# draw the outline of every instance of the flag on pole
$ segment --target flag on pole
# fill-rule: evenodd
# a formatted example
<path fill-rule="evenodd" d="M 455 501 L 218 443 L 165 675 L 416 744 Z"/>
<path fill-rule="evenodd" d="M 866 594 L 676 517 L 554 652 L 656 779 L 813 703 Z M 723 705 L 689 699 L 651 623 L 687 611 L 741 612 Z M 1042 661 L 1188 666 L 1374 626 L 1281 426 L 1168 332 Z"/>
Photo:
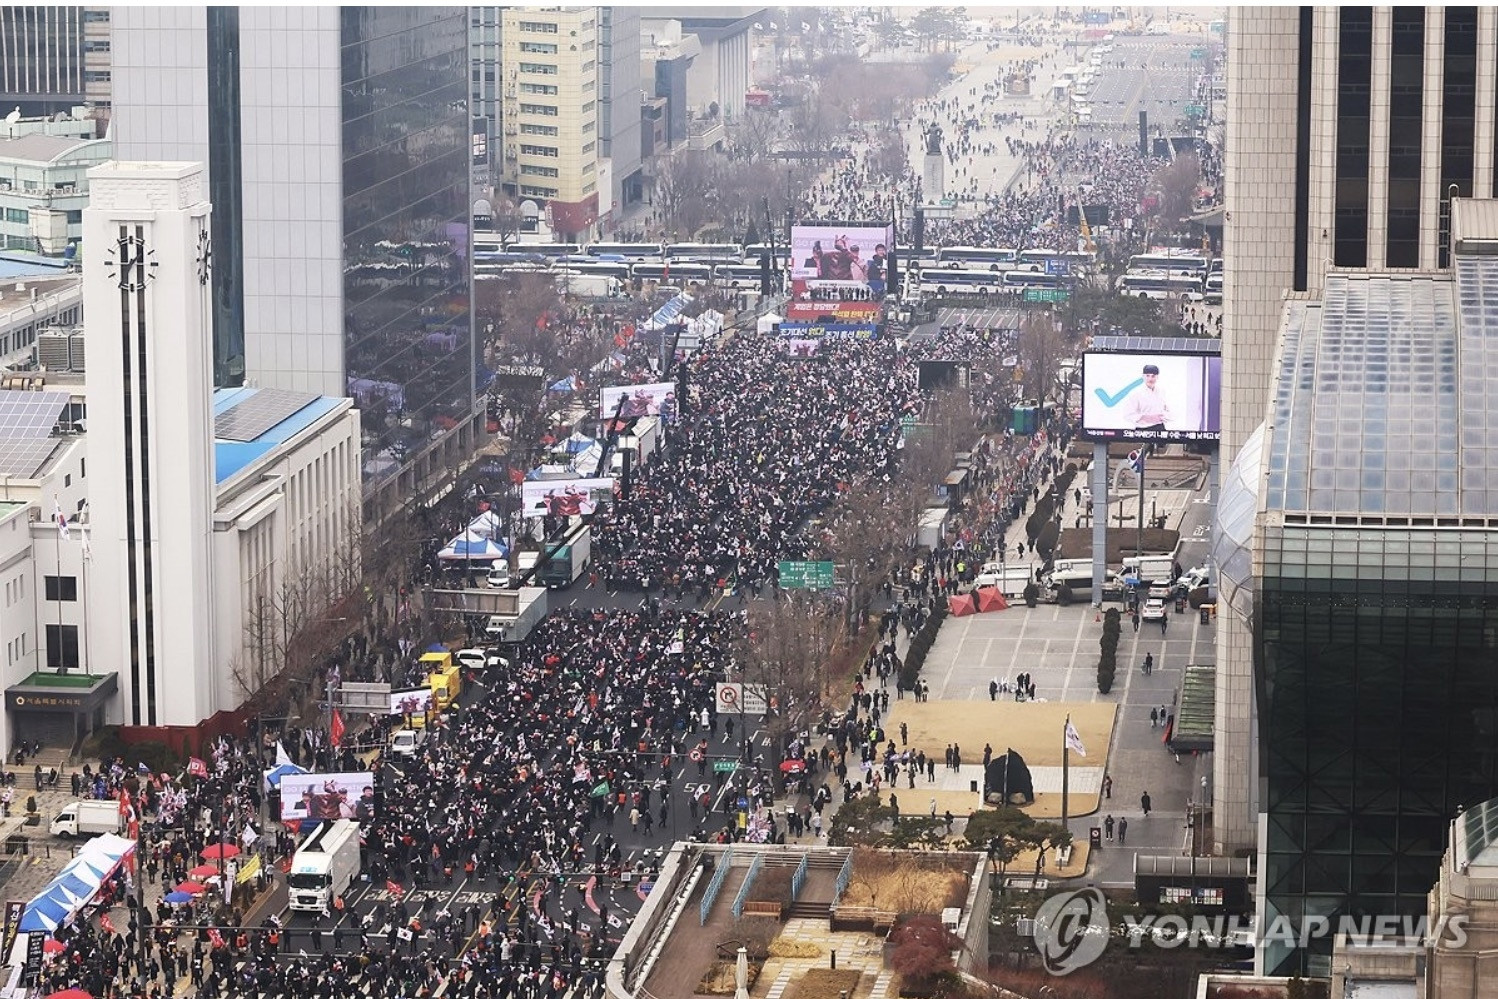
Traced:
<path fill-rule="evenodd" d="M 345 732 L 345 726 L 340 712 L 335 708 L 332 713 L 330 725 L 330 735 L 332 747 L 335 748 L 339 747 Z"/>
<path fill-rule="evenodd" d="M 91 545 L 89 539 L 89 534 L 87 530 L 80 529 L 80 538 L 83 558 L 85 562 L 92 562 L 92 554 Z"/>
<path fill-rule="evenodd" d="M 187 771 L 189 775 L 200 778 L 208 778 L 208 769 L 205 761 L 196 757 L 190 757 Z"/>
<path fill-rule="evenodd" d="M 58 527 L 59 531 L 59 535 L 62 540 L 69 540 L 70 536 L 68 521 L 62 510 L 58 501 L 54 497 L 54 520 Z"/>
<path fill-rule="evenodd" d="M 404 889 L 402 885 L 392 880 L 387 880 L 386 889 L 398 897 L 404 896 Z"/>
<path fill-rule="evenodd" d="M 277 766 L 290 765 L 291 760 L 282 742 L 278 738 L 276 745 L 275 761 Z"/>
<path fill-rule="evenodd" d="M 1069 749 L 1084 757 L 1087 755 L 1083 743 L 1077 730 L 1069 718 L 1065 722 L 1065 745 Z"/>

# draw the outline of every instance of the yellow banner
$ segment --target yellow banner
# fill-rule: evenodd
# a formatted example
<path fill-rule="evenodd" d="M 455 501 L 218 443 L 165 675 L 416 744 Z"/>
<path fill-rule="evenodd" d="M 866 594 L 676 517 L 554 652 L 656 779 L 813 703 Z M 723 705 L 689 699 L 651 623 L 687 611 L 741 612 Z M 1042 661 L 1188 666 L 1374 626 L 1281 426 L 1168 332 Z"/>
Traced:
<path fill-rule="evenodd" d="M 239 870 L 235 878 L 236 883 L 241 884 L 246 882 L 257 875 L 261 867 L 261 857 L 257 854 L 251 857 Z"/>

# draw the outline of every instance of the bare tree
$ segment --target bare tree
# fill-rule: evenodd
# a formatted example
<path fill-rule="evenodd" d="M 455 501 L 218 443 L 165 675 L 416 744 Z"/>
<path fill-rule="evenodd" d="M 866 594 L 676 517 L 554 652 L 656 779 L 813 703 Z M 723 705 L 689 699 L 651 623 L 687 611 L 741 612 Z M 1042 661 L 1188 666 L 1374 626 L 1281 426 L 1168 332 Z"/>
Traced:
<path fill-rule="evenodd" d="M 771 601 L 757 603 L 748 611 L 748 630 L 738 653 L 745 683 L 764 685 L 771 709 L 765 721 L 771 747 L 771 770 L 778 775 L 782 754 L 792 735 L 806 727 L 819 711 L 829 689 L 828 664 L 833 659 L 841 640 L 836 620 L 828 605 L 812 596 L 787 591 Z"/>
<path fill-rule="evenodd" d="M 1182 154 L 1157 171 L 1153 179 L 1153 186 L 1160 198 L 1155 212 L 1162 229 L 1168 231 L 1176 229 L 1186 217 L 1192 213 L 1201 177 L 1199 161 L 1194 154 Z"/>

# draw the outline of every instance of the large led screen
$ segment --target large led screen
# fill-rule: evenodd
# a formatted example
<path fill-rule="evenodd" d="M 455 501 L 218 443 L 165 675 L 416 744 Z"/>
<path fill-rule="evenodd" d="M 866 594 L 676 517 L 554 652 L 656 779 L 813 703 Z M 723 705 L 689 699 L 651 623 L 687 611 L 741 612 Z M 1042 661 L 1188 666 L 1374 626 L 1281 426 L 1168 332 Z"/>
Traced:
<path fill-rule="evenodd" d="M 667 423 L 673 422 L 677 414 L 676 385 L 670 382 L 608 387 L 600 390 L 600 418 L 632 418 L 648 416 L 659 416 Z"/>
<path fill-rule="evenodd" d="M 374 819 L 374 773 L 366 771 L 320 774 L 288 774 L 283 776 L 279 787 L 282 821 L 296 821 L 306 819 L 329 821 L 345 818 L 368 822 Z"/>
<path fill-rule="evenodd" d="M 791 238 L 793 292 L 798 299 L 804 297 L 810 289 L 820 289 L 826 301 L 854 297 L 850 294 L 837 294 L 842 286 L 866 288 L 869 299 L 882 299 L 886 292 L 890 254 L 893 250 L 894 227 L 891 223 L 859 224 L 801 225 L 792 227 Z"/>
<path fill-rule="evenodd" d="M 1128 353 L 1090 353 L 1083 355 L 1083 387 L 1082 422 L 1084 435 L 1094 438 L 1148 441 L 1218 440 L 1220 432 L 1221 357 L 1209 355 Z"/>
<path fill-rule="evenodd" d="M 522 509 L 525 517 L 591 515 L 601 506 L 612 503 L 614 482 L 613 478 L 529 480 L 522 484 Z"/>

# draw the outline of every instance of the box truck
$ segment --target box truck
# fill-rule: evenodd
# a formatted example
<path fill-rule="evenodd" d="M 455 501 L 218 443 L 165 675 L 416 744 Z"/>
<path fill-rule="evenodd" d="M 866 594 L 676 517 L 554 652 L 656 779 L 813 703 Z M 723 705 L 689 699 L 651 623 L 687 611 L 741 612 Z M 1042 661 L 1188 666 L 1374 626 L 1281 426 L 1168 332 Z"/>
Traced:
<path fill-rule="evenodd" d="M 572 530 L 560 547 L 539 571 L 535 582 L 553 589 L 567 588 L 580 577 L 590 562 L 591 554 L 591 525 L 582 524 Z"/>
<path fill-rule="evenodd" d="M 359 825 L 352 820 L 343 819 L 320 825 L 294 854 L 288 876 L 289 907 L 295 911 L 332 913 L 335 898 L 347 891 L 360 871 Z"/>
<path fill-rule="evenodd" d="M 66 805 L 51 822 L 49 830 L 52 835 L 68 838 L 122 832 L 122 826 L 119 801 L 111 800 L 77 800 Z"/>

